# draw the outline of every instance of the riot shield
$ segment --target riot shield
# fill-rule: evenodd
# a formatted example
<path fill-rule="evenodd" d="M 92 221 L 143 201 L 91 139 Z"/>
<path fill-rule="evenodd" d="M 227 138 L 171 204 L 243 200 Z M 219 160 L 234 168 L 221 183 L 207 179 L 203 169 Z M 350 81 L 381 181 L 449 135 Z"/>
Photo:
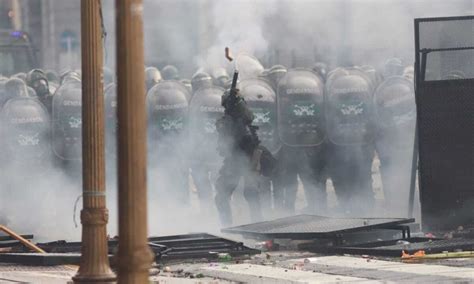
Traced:
<path fill-rule="evenodd" d="M 269 83 L 262 79 L 247 79 L 241 81 L 239 84 L 240 93 L 247 103 L 254 116 L 253 125 L 258 126 L 257 134 L 263 145 L 264 146 L 273 153 L 276 153 L 280 147 L 280 144 L 277 133 L 276 99 L 276 95 Z"/>
<path fill-rule="evenodd" d="M 291 146 L 318 146 L 324 142 L 326 135 L 326 130 L 324 120 L 324 86 L 319 76 L 309 70 L 301 69 L 288 70 L 286 75 L 279 81 L 277 95 L 278 131 L 281 142 L 286 145 Z"/>
<path fill-rule="evenodd" d="M 52 117 L 53 117 L 52 129 L 53 151 L 61 160 L 81 160 L 82 156 L 82 94 L 81 83 L 74 81 L 70 81 L 59 87 L 53 97 Z"/>
<path fill-rule="evenodd" d="M 400 76 L 393 76 L 386 80 L 379 86 L 374 94 L 374 106 L 375 124 L 377 128 L 377 140 L 378 148 L 405 149 L 412 150 L 415 129 L 416 115 L 416 109 L 413 83 L 407 78 Z"/>
<path fill-rule="evenodd" d="M 45 170 L 45 163 L 50 159 L 50 118 L 46 109 L 42 103 L 36 99 L 25 97 L 23 98 L 14 98 L 9 100 L 1 110 L 0 115 L 1 128 L 2 130 L 3 150 L 5 154 L 3 162 L 17 167 L 22 170 L 22 175 L 26 176 L 39 173 Z"/>
<path fill-rule="evenodd" d="M 217 142 L 218 136 L 216 128 L 216 122 L 224 113 L 224 109 L 221 105 L 221 97 L 224 92 L 224 89 L 219 87 L 201 88 L 194 95 L 190 103 L 189 112 L 189 119 L 190 155 L 191 163 L 203 163 L 207 165 L 216 166 L 219 164 L 222 159 L 218 154 L 217 149 Z"/>
<path fill-rule="evenodd" d="M 328 133 L 328 137 L 331 142 L 337 145 L 364 145 L 373 141 L 374 129 L 372 122 L 372 114 L 373 110 L 372 105 L 371 85 L 366 78 L 356 75 L 348 75 L 336 78 L 332 83 L 328 90 L 327 99 L 326 116 Z"/>
<path fill-rule="evenodd" d="M 148 92 L 147 97 L 149 136 L 151 145 L 155 145 L 155 149 L 160 150 L 173 149 L 178 143 L 182 141 L 187 121 L 188 105 L 188 98 L 190 98 L 190 94 L 184 85 L 177 81 L 167 80 L 169 81 L 162 81 L 157 84 Z"/>

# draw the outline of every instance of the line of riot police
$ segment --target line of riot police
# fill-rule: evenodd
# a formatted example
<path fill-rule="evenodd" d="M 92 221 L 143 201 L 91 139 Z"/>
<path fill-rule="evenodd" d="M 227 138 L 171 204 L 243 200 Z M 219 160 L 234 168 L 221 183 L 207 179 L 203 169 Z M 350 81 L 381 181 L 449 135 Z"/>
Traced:
<path fill-rule="evenodd" d="M 242 77 L 238 84 L 239 94 L 253 114 L 251 124 L 261 144 L 276 157 L 275 170 L 270 173 L 256 173 L 250 187 L 244 182 L 244 197 L 249 206 L 250 217 L 254 221 L 277 216 L 294 214 L 299 181 L 303 186 L 307 206 L 304 212 L 328 215 L 327 180 L 331 179 L 337 196 L 339 212 L 352 215 L 370 215 L 375 203 L 372 181 L 372 166 L 375 154 L 380 159 L 385 201 L 387 206 L 399 211 L 407 205 L 396 196 L 407 196 L 415 120 L 415 108 L 412 77 L 413 71 L 408 68 L 404 69 L 399 60 L 388 60 L 382 76 L 371 66 L 336 68 L 329 73 L 325 64 L 317 62 L 313 69 L 297 68 L 288 70 L 279 64 L 265 70 L 252 56 L 241 56 L 235 64 Z M 216 124 L 223 115 L 222 95 L 230 85 L 230 78 L 225 68 L 200 69 L 188 80 L 182 80 L 176 67 L 168 65 L 160 71 L 153 67 L 145 68 L 148 112 L 149 186 L 160 200 L 167 199 L 166 205 L 187 207 L 190 203 L 190 191 L 196 190 L 201 210 L 212 214 L 214 206 L 218 209 L 222 224 L 229 225 L 234 221 L 229 207 L 233 192 L 243 174 L 234 170 L 227 172 L 222 169 L 217 177 L 228 150 L 219 145 Z M 81 89 L 80 72 L 74 71 L 65 72 L 59 76 L 51 71 L 46 72 L 36 69 L 28 73 L 0 79 L 0 129 L 2 137 L 1 168 L 46 178 L 45 170 L 48 162 L 76 173 L 80 170 L 81 150 Z M 104 90 L 106 125 L 106 149 L 109 161 L 116 160 L 116 88 L 111 71 L 104 69 Z M 195 186 L 190 186 L 190 175 Z"/>

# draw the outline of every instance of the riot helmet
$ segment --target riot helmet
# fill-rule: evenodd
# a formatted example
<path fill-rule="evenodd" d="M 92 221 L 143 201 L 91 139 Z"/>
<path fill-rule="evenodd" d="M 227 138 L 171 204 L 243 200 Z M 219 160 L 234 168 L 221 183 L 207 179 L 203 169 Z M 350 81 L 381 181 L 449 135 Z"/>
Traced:
<path fill-rule="evenodd" d="M 166 65 L 161 71 L 161 73 L 163 80 L 179 80 L 180 78 L 179 70 L 175 66 L 171 65 Z"/>
<path fill-rule="evenodd" d="M 62 71 L 60 78 L 60 84 L 62 85 L 70 81 L 79 82 L 81 81 L 81 77 L 80 74 L 73 70 L 67 70 L 63 72 Z"/>
<path fill-rule="evenodd" d="M 29 97 L 26 83 L 22 80 L 18 78 L 12 77 L 12 78 L 7 81 L 6 80 L 5 87 L 6 100 L 13 98 L 24 97 Z"/>
<path fill-rule="evenodd" d="M 415 100 L 413 83 L 407 78 L 400 76 L 392 76 L 381 84 L 374 93 L 375 113 L 377 117 L 376 122 L 380 128 L 386 128 L 394 126 L 399 126 L 410 121 L 413 122 L 415 118 L 416 109 L 415 108 Z"/>
<path fill-rule="evenodd" d="M 268 71 L 268 79 L 270 80 L 272 87 L 276 90 L 279 82 L 281 78 L 283 78 L 287 72 L 287 69 L 282 65 L 273 65 Z"/>
<path fill-rule="evenodd" d="M 211 73 L 211 75 L 214 81 L 214 84 L 217 86 L 225 88 L 227 82 L 229 81 L 230 77 L 226 69 L 222 67 L 217 67 L 219 68 L 214 68 Z"/>
<path fill-rule="evenodd" d="M 161 74 L 159 70 L 157 68 L 153 67 L 149 67 L 145 68 L 145 75 L 146 87 L 147 91 L 149 90 L 160 81 L 162 80 Z"/>
<path fill-rule="evenodd" d="M 42 98 L 48 95 L 49 95 L 49 86 L 47 78 L 45 74 L 42 70 L 38 69 L 33 69 L 28 73 L 27 78 L 27 84 L 35 90 L 38 97 Z"/>
<path fill-rule="evenodd" d="M 390 58 L 385 62 L 384 67 L 383 76 L 384 78 L 388 78 L 392 76 L 399 76 L 403 74 L 404 67 L 402 63 L 402 60 L 398 58 Z"/>
<path fill-rule="evenodd" d="M 201 88 L 207 88 L 212 86 L 212 80 L 211 76 L 207 73 L 203 71 L 197 71 L 192 77 L 191 79 L 191 83 L 193 92 L 195 92 Z"/>

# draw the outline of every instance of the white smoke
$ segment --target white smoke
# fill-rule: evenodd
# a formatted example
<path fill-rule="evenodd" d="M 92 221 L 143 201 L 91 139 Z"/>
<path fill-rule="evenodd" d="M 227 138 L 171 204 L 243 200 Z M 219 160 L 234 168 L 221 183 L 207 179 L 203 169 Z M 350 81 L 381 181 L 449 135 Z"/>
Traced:
<path fill-rule="evenodd" d="M 210 16 L 211 26 L 214 32 L 212 41 L 208 43 L 207 49 L 197 57 L 197 66 L 212 67 L 216 67 L 226 65 L 226 60 L 224 57 L 224 47 L 230 47 L 234 54 L 243 53 L 260 56 L 265 54 L 268 50 L 269 46 L 269 42 L 264 30 L 265 26 L 265 21 L 277 12 L 277 5 L 261 0 L 232 0 L 228 1 L 212 1 Z"/>
<path fill-rule="evenodd" d="M 339 64 L 341 56 L 349 56 L 354 64 L 370 64 L 380 67 L 386 59 L 395 56 L 401 57 L 405 64 L 412 64 L 414 52 L 413 18 L 421 17 L 465 15 L 473 13 L 473 2 L 468 0 L 441 0 L 419 1 L 387 0 L 383 1 L 367 0 L 358 1 L 300 0 L 201 0 L 197 1 L 187 0 L 144 0 L 144 19 L 146 64 L 162 68 L 166 64 L 176 64 L 188 79 L 198 67 L 228 66 L 223 55 L 225 46 L 230 47 L 235 55 L 242 52 L 258 57 L 267 66 L 279 63 L 288 66 L 310 66 L 317 61 L 325 61 L 333 68 Z M 81 192 L 80 178 L 71 179 L 54 165 L 37 180 L 27 181 L 22 172 L 11 172 L 6 169 L 8 165 L 0 165 L 2 173 L 0 207 L 21 234 L 32 232 L 43 238 L 54 239 L 79 239 L 81 227 L 75 228 L 72 219 L 72 211 L 75 199 Z M 149 183 L 149 213 L 150 234 L 158 234 L 205 230 L 214 231 L 218 229 L 216 212 L 197 220 L 195 212 L 199 209 L 196 194 L 190 185 L 191 205 L 186 207 L 177 205 L 164 207 L 168 202 L 167 196 L 158 195 L 152 190 L 157 187 L 153 174 L 156 169 L 152 168 Z M 107 29 L 106 64 L 112 68 L 115 64 L 115 18 L 113 1 L 102 1 L 105 25 Z M 108 204 L 110 211 L 109 232 L 112 236 L 117 233 L 116 172 L 109 170 L 116 165 L 108 159 Z M 247 219 L 245 200 L 235 215 L 244 215 L 239 221 Z M 304 204 L 300 188 L 297 204 L 299 210 Z M 400 167 L 400 176 L 406 175 L 407 164 Z M 159 184 L 171 191 L 175 190 L 170 184 Z M 402 195 L 396 202 L 406 202 L 406 197 Z M 72 22 L 67 24 L 78 26 L 80 22 Z M 151 155 L 148 159 L 161 159 Z M 79 168 L 75 175 L 81 176 Z M 35 38 L 35 42 L 42 42 Z M 81 208 L 81 201 L 77 213 Z"/>

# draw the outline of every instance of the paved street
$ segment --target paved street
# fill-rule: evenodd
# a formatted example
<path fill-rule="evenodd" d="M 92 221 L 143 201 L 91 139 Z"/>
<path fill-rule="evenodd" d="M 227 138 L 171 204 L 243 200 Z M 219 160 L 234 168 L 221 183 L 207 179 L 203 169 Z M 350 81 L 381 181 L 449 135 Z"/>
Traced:
<path fill-rule="evenodd" d="M 474 259 L 459 259 L 425 263 L 401 263 L 397 259 L 385 260 L 356 256 L 321 256 L 305 253 L 272 252 L 252 257 L 252 259 L 226 263 L 211 263 L 205 262 L 170 265 L 156 276 L 149 278 L 154 283 L 347 283 L 351 282 L 362 283 L 474 283 Z M 72 266 L 62 267 L 33 267 L 0 265 L 0 283 L 67 283 L 75 273 L 76 268 Z"/>

